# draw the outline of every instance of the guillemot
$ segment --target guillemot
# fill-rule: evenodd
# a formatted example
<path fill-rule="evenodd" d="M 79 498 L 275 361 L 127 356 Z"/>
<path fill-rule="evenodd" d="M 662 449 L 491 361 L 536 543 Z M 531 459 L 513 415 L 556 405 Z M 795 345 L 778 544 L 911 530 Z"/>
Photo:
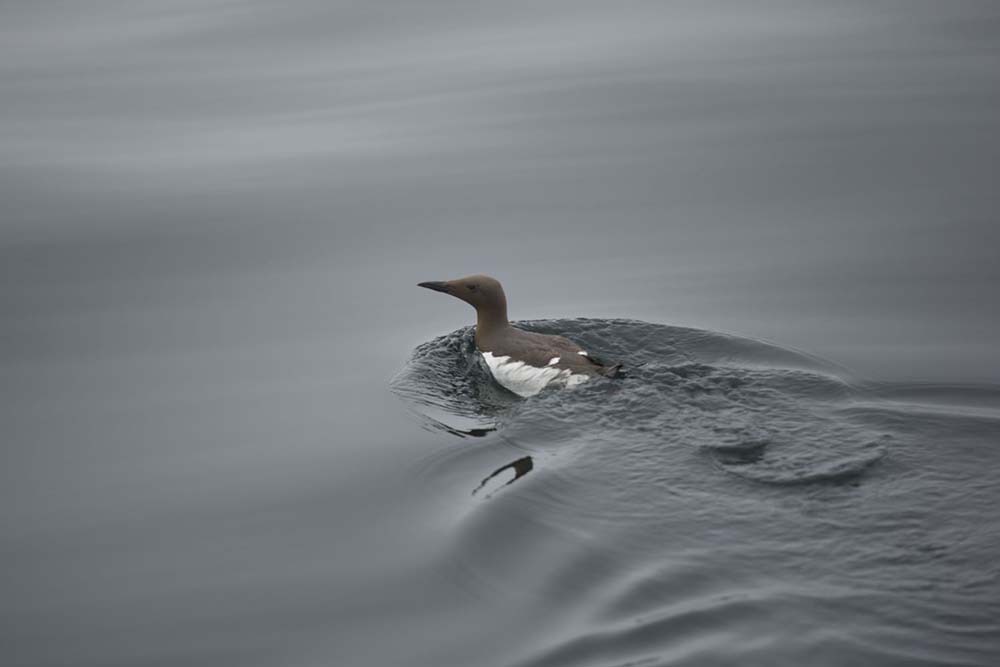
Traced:
<path fill-rule="evenodd" d="M 596 376 L 617 377 L 623 366 L 619 363 L 608 365 L 565 337 L 526 331 L 513 327 L 508 320 L 506 298 L 501 284 L 494 278 L 483 275 L 474 275 L 454 280 L 422 282 L 417 286 L 452 295 L 472 305 L 477 311 L 475 338 L 476 346 L 497 382 L 505 388 L 522 397 L 534 396 L 547 386 L 575 386 Z"/>

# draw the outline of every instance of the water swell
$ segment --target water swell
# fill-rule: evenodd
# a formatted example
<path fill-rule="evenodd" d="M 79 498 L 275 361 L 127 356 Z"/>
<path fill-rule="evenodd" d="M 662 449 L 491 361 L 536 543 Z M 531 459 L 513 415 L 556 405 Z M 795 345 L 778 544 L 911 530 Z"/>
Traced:
<path fill-rule="evenodd" d="M 394 391 L 408 401 L 425 425 L 459 435 L 484 435 L 496 428 L 528 450 L 543 451 L 567 442 L 590 450 L 590 454 L 604 459 L 598 448 L 607 447 L 648 467 L 676 465 L 678 454 L 707 456 L 714 467 L 747 480 L 778 485 L 851 480 L 885 457 L 891 438 L 860 420 L 853 420 L 835 410 L 861 398 L 861 392 L 836 366 L 811 356 L 753 340 L 698 330 L 627 320 L 572 319 L 519 322 L 524 329 L 567 336 L 603 357 L 624 362 L 629 374 L 623 381 L 594 381 L 569 391 L 550 391 L 523 402 L 494 383 L 475 351 L 472 327 L 459 330 L 418 346 L 408 364 L 391 383 Z M 607 462 L 627 475 L 629 460 Z"/>
<path fill-rule="evenodd" d="M 1000 500 L 991 476 L 968 474 L 1000 456 L 1000 388 L 864 383 L 824 360 L 756 341 L 709 332 L 624 320 L 550 320 L 519 323 L 526 329 L 567 336 L 602 357 L 624 362 L 629 375 L 519 399 L 496 385 L 477 356 L 470 328 L 422 344 L 391 385 L 428 428 L 466 438 L 429 454 L 415 473 L 436 487 L 440 517 L 451 528 L 440 554 L 449 574 L 467 594 L 480 601 L 514 595 L 524 608 L 545 610 L 530 631 L 492 664 L 521 667 L 719 664 L 982 664 L 981 656 L 995 654 L 1000 577 L 995 568 L 995 533 L 979 525 Z"/>

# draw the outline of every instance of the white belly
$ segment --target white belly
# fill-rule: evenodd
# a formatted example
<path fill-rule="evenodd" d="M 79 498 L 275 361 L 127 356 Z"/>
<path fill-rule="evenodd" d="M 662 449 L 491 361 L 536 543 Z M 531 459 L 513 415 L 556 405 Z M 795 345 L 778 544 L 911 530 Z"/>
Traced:
<path fill-rule="evenodd" d="M 483 358 L 497 382 L 514 393 L 524 397 L 533 396 L 549 385 L 558 386 L 574 386 L 588 380 L 589 376 L 581 374 L 573 374 L 570 370 L 557 368 L 550 366 L 541 368 L 528 365 L 520 361 L 511 361 L 509 356 L 495 356 L 489 352 L 481 352 Z"/>

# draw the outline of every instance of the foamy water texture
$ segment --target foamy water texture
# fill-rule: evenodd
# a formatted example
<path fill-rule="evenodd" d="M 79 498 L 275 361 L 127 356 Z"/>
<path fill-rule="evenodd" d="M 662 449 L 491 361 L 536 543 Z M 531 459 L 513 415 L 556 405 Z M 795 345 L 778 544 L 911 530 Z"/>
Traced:
<path fill-rule="evenodd" d="M 864 382 L 824 360 L 768 344 L 705 331 L 626 320 L 573 319 L 521 322 L 528 330 L 565 335 L 603 357 L 626 362 L 627 379 L 595 381 L 521 400 L 494 384 L 476 353 L 470 327 L 422 344 L 392 384 L 426 426 L 461 437 L 428 458 L 414 474 L 450 485 L 457 475 L 468 475 L 467 496 L 452 499 L 455 571 L 475 596 L 518 593 L 545 607 L 554 619 L 547 632 L 501 658 L 483 660 L 490 665 L 859 664 L 990 664 L 998 651 L 1000 596 L 996 562 L 1000 487 L 990 475 L 970 476 L 970 458 L 988 470 L 1000 463 L 1000 391 L 995 387 L 942 387 Z M 495 465 L 497 448 L 517 453 L 507 465 Z"/>

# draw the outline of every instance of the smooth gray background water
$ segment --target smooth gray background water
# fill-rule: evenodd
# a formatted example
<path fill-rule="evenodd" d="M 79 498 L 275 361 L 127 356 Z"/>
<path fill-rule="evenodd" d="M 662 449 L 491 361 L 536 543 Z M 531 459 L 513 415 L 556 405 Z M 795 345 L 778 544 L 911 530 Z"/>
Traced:
<path fill-rule="evenodd" d="M 624 317 L 740 334 L 826 357 L 864 378 L 982 387 L 1000 382 L 997 162 L 1000 157 L 1000 9 L 994 2 L 721 3 L 595 2 L 5 2 L 0 5 L 0 408 L 4 431 L 0 485 L 3 663 L 19 665 L 205 664 L 318 665 L 507 664 L 506 647 L 550 645 L 555 635 L 539 619 L 573 619 L 587 601 L 533 598 L 534 579 L 512 580 L 506 592 L 471 585 L 448 564 L 470 554 L 452 520 L 493 461 L 442 474 L 426 471 L 429 454 L 462 446 L 462 441 L 421 429 L 387 387 L 416 345 L 471 322 L 466 306 L 416 288 L 414 283 L 485 271 L 504 281 L 513 318 Z M 973 452 L 949 482 L 960 486 L 997 470 Z M 566 556 L 557 548 L 519 561 L 545 569 Z M 980 448 L 995 444 L 995 425 L 970 430 Z M 988 665 L 982 645 L 963 658 Z M 611 531 L 595 541 L 613 549 Z"/>

